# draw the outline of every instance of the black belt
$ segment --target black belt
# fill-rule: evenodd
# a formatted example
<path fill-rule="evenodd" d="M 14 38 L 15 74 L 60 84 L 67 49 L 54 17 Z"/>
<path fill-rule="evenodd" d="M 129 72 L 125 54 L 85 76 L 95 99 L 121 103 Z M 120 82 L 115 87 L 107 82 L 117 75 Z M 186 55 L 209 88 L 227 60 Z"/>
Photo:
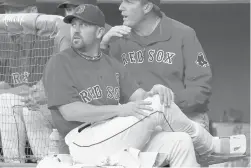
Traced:
<path fill-rule="evenodd" d="M 90 126 L 92 125 L 89 123 L 85 125 L 84 125 L 78 129 L 78 131 L 79 133 Z"/>

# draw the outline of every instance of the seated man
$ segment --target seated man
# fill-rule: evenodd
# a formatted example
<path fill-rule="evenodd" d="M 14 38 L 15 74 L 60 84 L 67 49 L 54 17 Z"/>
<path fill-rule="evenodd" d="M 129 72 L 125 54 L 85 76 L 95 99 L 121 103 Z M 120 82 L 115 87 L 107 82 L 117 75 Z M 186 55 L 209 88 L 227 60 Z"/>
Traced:
<path fill-rule="evenodd" d="M 105 19 L 103 14 L 98 7 L 87 4 L 78 6 L 74 11 L 74 13 L 65 17 L 64 21 L 71 24 L 71 29 L 72 47 L 61 52 L 51 58 L 47 65 L 44 75 L 44 84 L 48 100 L 48 106 L 52 111 L 52 113 L 56 127 L 62 135 L 66 135 L 66 142 L 69 146 L 70 152 L 75 162 L 80 163 L 95 165 L 99 164 L 104 157 L 112 156 L 124 149 L 131 148 L 136 148 L 142 151 L 158 152 L 167 154 L 163 160 L 169 162 L 170 166 L 184 167 L 191 166 L 198 166 L 193 147 L 199 155 L 208 155 L 214 152 L 219 153 L 225 152 L 218 149 L 217 138 L 212 137 L 207 131 L 198 124 L 187 118 L 173 101 L 173 94 L 171 90 L 161 85 L 156 85 L 148 92 L 138 87 L 124 67 L 113 58 L 106 55 L 100 50 L 100 41 L 105 31 L 104 27 Z M 151 138 L 152 134 L 157 126 L 161 126 L 163 131 Z M 70 129 L 77 126 L 78 127 L 69 133 Z"/>

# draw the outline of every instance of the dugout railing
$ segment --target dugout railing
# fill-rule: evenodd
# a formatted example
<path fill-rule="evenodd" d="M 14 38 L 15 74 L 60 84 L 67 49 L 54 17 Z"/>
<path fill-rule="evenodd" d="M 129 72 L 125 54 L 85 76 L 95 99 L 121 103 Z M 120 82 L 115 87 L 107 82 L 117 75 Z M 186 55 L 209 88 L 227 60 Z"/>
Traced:
<path fill-rule="evenodd" d="M 68 29 L 66 24 L 63 23 L 61 16 L 40 14 L 1 14 L 0 17 L 0 166 L 9 167 L 21 166 L 25 163 L 25 167 L 29 166 L 28 162 L 33 162 L 33 163 L 47 155 L 49 147 L 49 136 L 52 130 L 53 125 L 49 111 L 45 104 L 38 109 L 27 107 L 23 100 L 25 94 L 21 94 L 34 91 L 34 86 L 40 86 L 44 68 L 47 62 L 55 53 L 59 52 L 61 44 L 66 34 L 63 29 Z"/>

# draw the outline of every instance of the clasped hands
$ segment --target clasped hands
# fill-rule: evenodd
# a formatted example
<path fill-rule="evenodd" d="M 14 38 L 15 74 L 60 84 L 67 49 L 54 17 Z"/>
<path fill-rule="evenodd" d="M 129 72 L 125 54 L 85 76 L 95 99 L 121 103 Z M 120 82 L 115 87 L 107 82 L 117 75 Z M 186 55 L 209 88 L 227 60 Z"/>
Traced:
<path fill-rule="evenodd" d="M 24 97 L 23 98 L 21 101 L 24 102 L 27 107 L 33 110 L 38 110 L 40 107 L 40 105 L 43 105 L 47 103 L 47 99 L 45 94 L 43 86 L 40 87 L 39 85 L 34 85 L 34 86 L 29 88 L 29 89 L 24 91 L 19 94 Z"/>

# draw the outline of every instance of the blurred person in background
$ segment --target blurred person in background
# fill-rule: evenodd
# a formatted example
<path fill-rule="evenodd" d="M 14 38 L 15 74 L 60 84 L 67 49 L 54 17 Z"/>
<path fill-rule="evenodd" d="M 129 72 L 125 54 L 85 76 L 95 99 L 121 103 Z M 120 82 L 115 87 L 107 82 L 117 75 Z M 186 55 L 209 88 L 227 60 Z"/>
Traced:
<path fill-rule="evenodd" d="M 3 51 L 0 57 L 1 66 L 0 87 L 0 129 L 4 162 L 17 163 L 24 162 L 26 157 L 25 151 L 26 141 L 26 137 L 27 137 L 33 153 L 36 158 L 42 158 L 48 154 L 49 136 L 52 130 L 52 121 L 50 112 L 45 104 L 34 109 L 26 108 L 33 100 L 32 104 L 35 104 L 34 97 L 44 97 L 43 90 L 43 85 L 41 81 L 43 72 L 43 68 L 38 68 L 37 65 L 44 66 L 50 56 L 38 55 L 34 53 L 43 53 L 44 49 L 39 47 L 43 45 L 44 41 L 38 41 L 32 42 L 32 40 L 39 38 L 35 35 L 30 35 L 28 34 L 23 36 L 17 34 L 13 35 L 7 35 L 11 45 L 7 45 L 8 49 L 7 51 Z M 6 14 L 37 13 L 36 0 L 5 0 L 0 3 Z M 32 48 L 38 48 L 36 52 L 32 52 Z M 48 51 L 52 54 L 52 50 Z M 28 42 L 23 43 L 24 40 Z"/>

